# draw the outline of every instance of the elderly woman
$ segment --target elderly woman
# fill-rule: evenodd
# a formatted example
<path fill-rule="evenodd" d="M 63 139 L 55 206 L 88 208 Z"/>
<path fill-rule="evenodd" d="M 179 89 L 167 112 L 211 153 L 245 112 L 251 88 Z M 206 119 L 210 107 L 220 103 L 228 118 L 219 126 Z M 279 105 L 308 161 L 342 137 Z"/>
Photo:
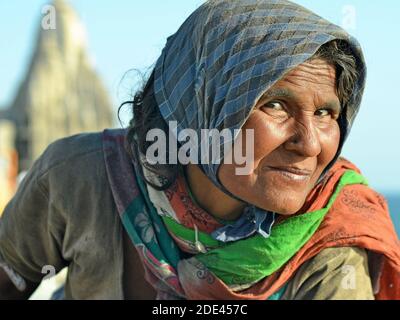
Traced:
<path fill-rule="evenodd" d="M 32 168 L 3 214 L 0 227 L 0 262 L 4 270 L 0 277 L 0 293 L 5 297 L 27 297 L 42 279 L 42 266 L 54 266 L 56 271 L 69 266 L 64 298 L 73 299 L 391 299 L 400 298 L 400 247 L 384 198 L 371 189 L 355 165 L 339 157 L 360 105 L 365 82 L 366 68 L 359 43 L 343 30 L 300 6 L 283 0 L 213 0 L 205 3 L 189 17 L 176 34 L 170 37 L 147 82 L 132 102 L 133 118 L 128 129 L 74 136 L 52 144 Z M 232 134 L 226 140 L 202 134 L 203 129 Z M 207 152 L 222 151 L 211 159 L 203 155 L 204 145 Z M 237 154 L 245 154 L 246 163 L 238 160 Z M 162 141 L 169 149 L 154 148 Z M 188 149 L 181 134 L 191 141 Z M 153 158 L 165 158 L 166 162 L 156 162 Z M 179 140 L 178 148 L 170 148 Z"/>

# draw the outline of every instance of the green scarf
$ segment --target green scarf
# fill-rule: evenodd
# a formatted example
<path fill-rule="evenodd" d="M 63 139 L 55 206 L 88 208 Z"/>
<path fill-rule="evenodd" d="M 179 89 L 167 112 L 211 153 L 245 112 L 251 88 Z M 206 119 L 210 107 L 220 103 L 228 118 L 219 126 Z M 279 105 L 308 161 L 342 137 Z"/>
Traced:
<path fill-rule="evenodd" d="M 211 249 L 206 253 L 200 253 L 195 257 L 200 261 L 212 272 L 227 285 L 239 285 L 255 283 L 277 271 L 293 257 L 310 239 L 316 231 L 332 206 L 343 187 L 347 185 L 361 184 L 368 185 L 367 180 L 361 175 L 351 170 L 349 170 L 344 173 L 339 182 L 326 207 L 319 210 L 292 217 L 273 227 L 270 238 L 265 238 L 260 235 L 256 235 L 249 238 L 231 243 L 226 243 L 220 242 L 214 239 L 208 234 L 202 232 L 198 232 L 198 240 L 204 245 Z M 163 217 L 163 220 L 169 230 L 178 237 L 195 244 L 195 234 L 194 230 L 184 227 L 171 218 Z"/>

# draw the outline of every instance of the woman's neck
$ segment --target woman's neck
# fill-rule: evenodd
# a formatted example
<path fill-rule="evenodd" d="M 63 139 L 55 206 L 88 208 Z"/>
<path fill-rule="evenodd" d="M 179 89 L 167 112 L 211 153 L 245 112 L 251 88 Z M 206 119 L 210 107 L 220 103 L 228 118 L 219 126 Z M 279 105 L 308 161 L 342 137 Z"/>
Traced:
<path fill-rule="evenodd" d="M 238 219 L 246 205 L 246 204 L 231 197 L 216 187 L 212 181 L 205 175 L 197 165 L 191 165 L 191 164 L 184 167 L 186 177 L 188 186 L 191 192 L 199 206 L 210 214 L 217 218 L 228 221 L 232 221 Z"/>

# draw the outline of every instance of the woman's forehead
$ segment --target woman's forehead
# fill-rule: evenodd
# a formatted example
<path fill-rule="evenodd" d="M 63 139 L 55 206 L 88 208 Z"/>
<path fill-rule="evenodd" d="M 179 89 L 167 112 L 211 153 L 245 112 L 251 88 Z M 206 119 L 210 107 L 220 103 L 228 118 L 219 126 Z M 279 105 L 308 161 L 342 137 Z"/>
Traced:
<path fill-rule="evenodd" d="M 307 95 L 319 96 L 327 102 L 337 104 L 337 108 L 340 108 L 339 98 L 337 94 L 336 79 L 336 72 L 334 67 L 325 62 L 315 62 L 301 64 L 289 72 L 263 94 L 261 100 L 277 97 L 285 98 L 291 100 L 301 100 L 305 98 L 308 98 Z"/>
<path fill-rule="evenodd" d="M 303 81 L 317 84 L 322 85 L 326 85 L 336 87 L 336 67 L 322 59 L 312 59 L 314 60 L 307 61 L 299 65 L 291 70 L 280 79 L 277 83 L 288 81 Z"/>

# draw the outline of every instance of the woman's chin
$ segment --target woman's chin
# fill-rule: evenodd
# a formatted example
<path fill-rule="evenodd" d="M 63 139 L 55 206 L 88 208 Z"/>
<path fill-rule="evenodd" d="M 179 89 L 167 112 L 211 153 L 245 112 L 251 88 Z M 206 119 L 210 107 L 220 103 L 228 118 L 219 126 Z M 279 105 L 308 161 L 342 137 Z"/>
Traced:
<path fill-rule="evenodd" d="M 273 199 L 267 203 L 263 204 L 259 207 L 265 210 L 275 212 L 281 215 L 290 216 L 288 215 L 293 215 L 299 212 L 302 208 L 304 204 L 305 199 L 304 198 L 300 199 L 288 199 L 283 198 L 279 199 Z"/>

